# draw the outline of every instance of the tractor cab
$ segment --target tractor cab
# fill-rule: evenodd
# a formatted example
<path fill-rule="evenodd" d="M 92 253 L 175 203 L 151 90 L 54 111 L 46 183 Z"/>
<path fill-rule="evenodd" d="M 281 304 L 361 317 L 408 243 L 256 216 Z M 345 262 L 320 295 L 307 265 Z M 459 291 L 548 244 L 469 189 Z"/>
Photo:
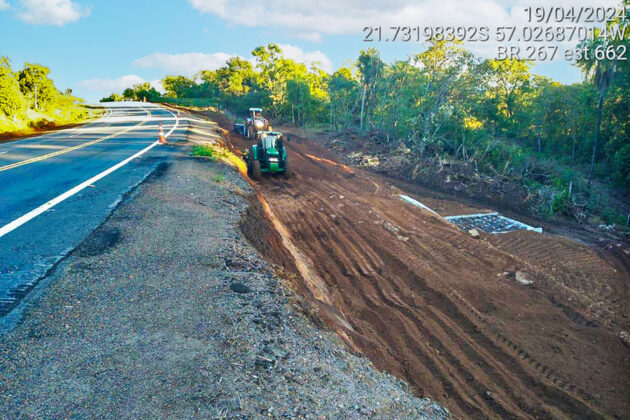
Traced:
<path fill-rule="evenodd" d="M 246 122 L 246 130 L 248 138 L 252 139 L 252 140 L 256 138 L 258 132 L 270 130 L 269 122 L 263 117 L 262 112 L 263 112 L 262 108 L 249 108 L 249 115 Z"/>
<path fill-rule="evenodd" d="M 262 149 L 268 150 L 268 153 L 274 154 L 278 154 L 283 148 L 283 134 L 279 132 L 265 131 L 258 133 L 258 146 Z"/>

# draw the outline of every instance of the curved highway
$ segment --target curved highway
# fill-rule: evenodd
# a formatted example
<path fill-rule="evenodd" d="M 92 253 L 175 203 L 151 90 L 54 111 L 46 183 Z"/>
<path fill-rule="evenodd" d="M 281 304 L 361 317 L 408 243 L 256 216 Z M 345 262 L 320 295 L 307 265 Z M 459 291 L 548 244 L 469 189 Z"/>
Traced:
<path fill-rule="evenodd" d="M 161 163 L 168 159 L 170 149 L 156 142 L 160 122 L 172 142 L 182 138 L 185 128 L 174 113 L 153 104 L 128 102 L 110 105 L 102 118 L 90 124 L 45 135 L 0 144 L 0 335 L 20 317 L 20 299 L 30 292 L 52 267 L 80 243 L 94 229 L 102 223 L 126 192 L 142 181 Z"/>

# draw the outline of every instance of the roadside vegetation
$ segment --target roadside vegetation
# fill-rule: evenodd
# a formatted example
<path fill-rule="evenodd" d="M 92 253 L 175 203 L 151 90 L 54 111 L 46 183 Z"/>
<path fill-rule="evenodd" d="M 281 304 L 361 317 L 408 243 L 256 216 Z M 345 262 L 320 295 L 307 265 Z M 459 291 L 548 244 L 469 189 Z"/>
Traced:
<path fill-rule="evenodd" d="M 233 167 L 242 173 L 246 173 L 246 166 L 243 160 L 229 150 L 226 146 L 216 142 L 212 142 L 208 143 L 194 145 L 191 151 L 191 156 L 209 159 L 212 162 L 221 161 Z M 220 183 L 220 180 L 216 181 Z"/>
<path fill-rule="evenodd" d="M 212 161 L 216 161 L 216 158 L 214 150 L 211 146 L 207 145 L 196 145 L 192 148 L 191 152 L 191 156 L 196 157 L 201 157 L 208 158 Z"/>
<path fill-rule="evenodd" d="M 433 166 L 442 168 L 446 162 L 470 165 L 477 174 L 517 184 L 527 195 L 527 206 L 536 215 L 544 217 L 564 216 L 580 219 L 590 218 L 597 223 L 625 225 L 630 180 L 630 64 L 626 61 L 584 61 L 575 63 L 584 73 L 584 82 L 566 85 L 532 73 L 529 61 L 480 59 L 456 43 L 433 41 L 427 50 L 401 61 L 385 64 L 376 49 L 363 50 L 356 61 L 328 74 L 316 66 L 309 67 L 286 57 L 277 45 L 260 46 L 252 52 L 253 62 L 235 56 L 216 71 L 203 70 L 193 79 L 182 76 L 167 76 L 162 81 L 166 93 L 162 96 L 147 84 L 139 85 L 103 100 L 144 99 L 193 106 L 214 106 L 242 116 L 250 106 L 262 106 L 275 125 L 284 123 L 333 133 L 344 142 L 348 151 L 364 150 L 375 153 L 381 160 L 403 155 L 410 179 L 412 171 Z M 592 50 L 622 43 L 630 46 L 630 28 L 623 40 L 600 39 L 583 45 Z M 614 23 L 627 26 L 628 21 Z"/>
<path fill-rule="evenodd" d="M 49 129 L 57 126 L 81 122 L 93 115 L 82 103 L 82 100 L 73 96 L 71 90 L 62 93 L 55 86 L 53 81 L 48 77 L 50 70 L 42 65 L 26 63 L 22 70 L 14 71 L 11 67 L 10 60 L 6 57 L 0 57 L 0 135 L 16 134 L 14 135 L 27 134 L 40 130 Z"/>

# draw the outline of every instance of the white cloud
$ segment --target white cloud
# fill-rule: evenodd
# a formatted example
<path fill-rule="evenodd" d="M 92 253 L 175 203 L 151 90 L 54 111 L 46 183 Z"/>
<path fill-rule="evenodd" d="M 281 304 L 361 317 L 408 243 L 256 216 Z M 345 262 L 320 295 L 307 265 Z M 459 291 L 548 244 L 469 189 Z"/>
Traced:
<path fill-rule="evenodd" d="M 201 70 L 215 70 L 221 67 L 231 58 L 235 55 L 222 52 L 210 53 L 206 53 L 191 52 L 177 54 L 155 53 L 137 59 L 133 61 L 133 66 L 144 68 L 159 68 L 170 74 L 179 75 L 192 76 Z M 309 66 L 316 64 L 325 71 L 332 71 L 333 66 L 331 61 L 325 54 L 320 51 L 306 52 L 299 47 L 287 44 L 279 44 L 285 57 L 293 59 L 298 62 L 304 63 Z M 250 61 L 255 64 L 253 57 Z"/>
<path fill-rule="evenodd" d="M 165 90 L 163 85 L 161 79 L 156 79 L 149 82 L 151 86 L 157 90 L 159 92 L 163 94 L 166 93 L 166 90 Z"/>
<path fill-rule="evenodd" d="M 0 11 L 2 10 L 6 10 L 10 8 L 10 4 L 8 3 L 4 0 L 0 0 Z"/>
<path fill-rule="evenodd" d="M 191 76 L 201 70 L 216 70 L 226 63 L 234 55 L 220 52 L 211 54 L 192 52 L 193 53 L 174 54 L 156 53 L 134 60 L 133 65 L 138 67 L 147 68 L 160 68 L 167 72 L 180 75 Z"/>
<path fill-rule="evenodd" d="M 77 87 L 91 91 L 116 92 L 120 93 L 125 89 L 137 84 L 145 83 L 147 81 L 138 75 L 126 75 L 115 79 L 101 79 L 97 78 L 81 81 L 77 83 Z"/>
<path fill-rule="evenodd" d="M 359 40 L 363 39 L 363 28 L 367 26 L 381 26 L 385 32 L 391 26 L 406 26 L 422 28 L 426 26 L 457 26 L 474 27 L 488 26 L 493 34 L 496 26 L 536 25 L 525 21 L 525 7 L 544 6 L 548 9 L 551 6 L 564 8 L 586 6 L 595 7 L 600 6 L 615 7 L 621 4 L 619 0 L 531 0 L 331 0 L 294 0 L 290 2 L 283 0 L 268 0 L 264 2 L 253 2 L 249 0 L 188 0 L 189 4 L 202 13 L 212 14 L 232 23 L 252 27 L 263 27 L 284 28 L 289 35 L 297 36 L 314 41 L 320 41 L 323 35 L 353 35 Z M 487 42 L 483 43 L 468 43 L 467 47 L 485 55 L 496 52 L 496 43 Z M 378 46 L 376 42 L 365 46 Z"/>
<path fill-rule="evenodd" d="M 478 0 L 474 1 L 452 0 L 321 0 L 316 2 L 311 0 L 296 0 L 289 2 L 282 0 L 267 0 L 264 4 L 243 0 L 188 0 L 191 5 L 203 13 L 210 13 L 232 22 L 250 26 L 281 26 L 307 38 L 316 39 L 322 34 L 360 34 L 365 25 L 380 25 L 384 27 L 395 25 L 422 25 L 432 23 L 446 24 L 465 21 L 469 23 L 474 18 L 486 22 L 491 19 L 504 18 L 508 13 L 494 0 Z"/>
<path fill-rule="evenodd" d="M 282 51 L 284 56 L 286 57 L 305 64 L 309 67 L 316 65 L 326 72 L 332 72 L 333 68 L 332 62 L 325 54 L 320 51 L 306 52 L 299 47 L 287 44 L 278 44 Z"/>
<path fill-rule="evenodd" d="M 22 20 L 28 23 L 34 24 L 53 25 L 62 26 L 68 23 L 74 22 L 90 14 L 90 9 L 70 0 L 21 0 L 19 4 L 20 10 L 17 15 Z"/>

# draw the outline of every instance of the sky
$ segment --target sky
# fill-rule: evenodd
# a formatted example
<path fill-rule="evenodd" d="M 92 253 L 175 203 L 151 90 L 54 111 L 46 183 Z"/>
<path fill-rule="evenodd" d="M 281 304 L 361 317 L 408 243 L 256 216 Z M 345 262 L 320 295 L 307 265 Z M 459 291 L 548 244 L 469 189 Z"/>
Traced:
<path fill-rule="evenodd" d="M 9 56 L 14 70 L 22 67 L 25 62 L 43 64 L 51 69 L 51 77 L 60 90 L 72 89 L 74 94 L 92 103 L 113 92 L 119 93 L 127 87 L 146 81 L 159 87 L 159 80 L 167 74 L 193 75 L 201 69 L 216 69 L 232 56 L 236 55 L 250 59 L 253 48 L 273 42 L 279 44 L 287 57 L 309 64 L 315 63 L 329 72 L 356 60 L 361 49 L 376 47 L 385 61 L 403 60 L 426 49 L 426 42 L 364 42 L 364 27 L 383 27 L 383 38 L 390 35 L 389 28 L 393 26 L 439 26 L 490 27 L 491 39 L 487 42 L 465 43 L 466 47 L 482 58 L 495 58 L 499 43 L 492 39 L 496 26 L 533 26 L 526 19 L 525 7 L 534 6 L 574 7 L 587 6 L 615 7 L 621 3 L 616 0 L 291 0 L 0 0 L 0 56 Z M 566 60 L 559 59 L 535 64 L 532 71 L 567 84 L 581 81 L 580 72 Z M 557 44 L 562 48 L 574 48 L 577 42 Z M 564 21 L 556 26 L 576 26 Z"/>

